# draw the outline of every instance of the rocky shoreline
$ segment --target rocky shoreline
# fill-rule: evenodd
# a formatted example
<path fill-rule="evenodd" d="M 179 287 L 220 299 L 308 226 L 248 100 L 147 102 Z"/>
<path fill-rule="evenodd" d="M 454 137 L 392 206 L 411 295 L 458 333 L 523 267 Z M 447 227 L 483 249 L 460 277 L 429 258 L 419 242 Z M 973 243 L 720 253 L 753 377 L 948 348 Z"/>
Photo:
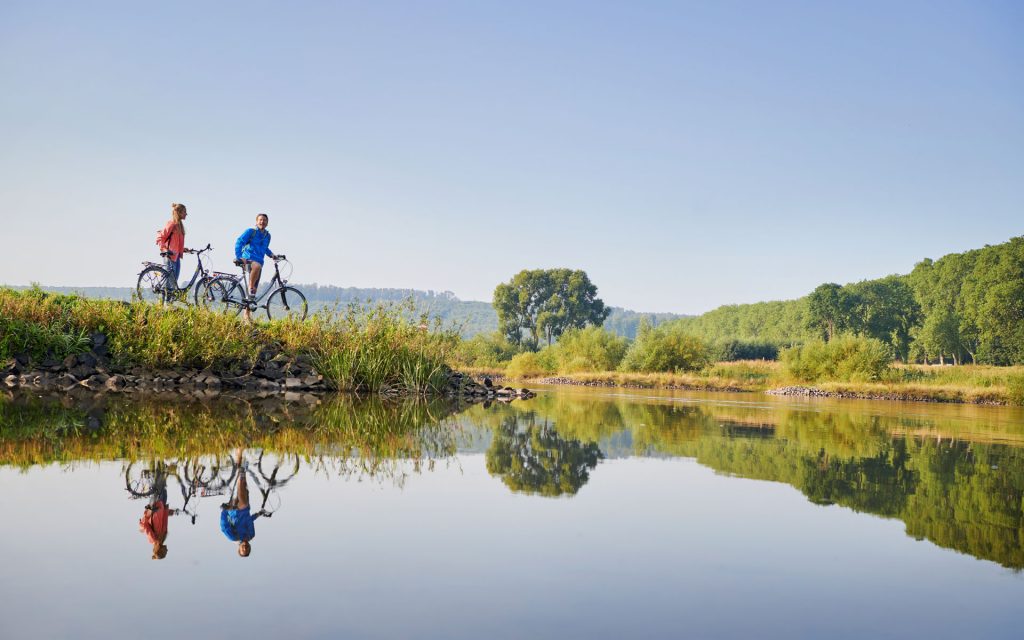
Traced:
<path fill-rule="evenodd" d="M 830 391 L 814 387 L 798 386 L 788 386 L 780 388 L 768 390 L 763 393 L 776 396 L 827 398 L 846 399 L 902 401 L 940 403 L 1006 406 L 1006 402 L 994 400 L 978 399 L 973 401 L 924 396 L 917 394 L 896 392 L 872 393 L 845 391 Z"/>
<path fill-rule="evenodd" d="M 27 354 L 18 354 L 0 365 L 0 380 L 5 388 L 66 393 L 83 388 L 96 393 L 155 393 L 172 392 L 200 396 L 211 396 L 227 391 L 296 395 L 333 391 L 330 385 L 315 368 L 311 359 L 304 355 L 291 355 L 271 349 L 262 350 L 254 363 L 235 362 L 202 369 L 173 368 L 119 367 L 111 361 L 107 338 L 102 332 L 90 335 L 90 351 L 61 359 L 47 358 L 35 364 Z M 457 371 L 450 371 L 441 395 L 471 401 L 527 399 L 536 395 L 530 389 L 495 386 L 490 378 L 486 378 L 480 383 Z M 420 395 L 398 387 L 381 389 L 380 394 L 389 397 Z"/>

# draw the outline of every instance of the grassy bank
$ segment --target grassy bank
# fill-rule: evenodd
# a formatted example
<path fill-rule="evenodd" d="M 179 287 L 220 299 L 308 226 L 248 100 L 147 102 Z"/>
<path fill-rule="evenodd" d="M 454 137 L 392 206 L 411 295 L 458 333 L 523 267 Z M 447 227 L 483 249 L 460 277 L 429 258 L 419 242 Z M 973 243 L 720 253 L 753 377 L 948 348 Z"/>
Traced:
<path fill-rule="evenodd" d="M 0 364 L 17 355 L 26 356 L 36 365 L 88 351 L 92 346 L 91 335 L 104 334 L 112 368 L 134 367 L 243 370 L 269 351 L 307 357 L 334 389 L 372 391 L 396 387 L 415 392 L 438 391 L 444 383 L 448 357 L 458 340 L 457 334 L 437 327 L 428 332 L 403 317 L 403 309 L 391 306 L 367 308 L 356 306 L 319 314 L 304 322 L 284 320 L 248 324 L 241 319 L 196 308 L 182 309 L 47 293 L 37 289 L 18 291 L 0 288 Z"/>
<path fill-rule="evenodd" d="M 1024 367 L 1001 367 L 981 365 L 941 366 L 915 365 L 892 365 L 879 382 L 818 381 L 811 383 L 788 374 L 782 363 L 771 361 L 739 361 L 716 363 L 694 373 L 637 373 L 617 371 L 572 373 L 549 375 L 545 374 L 513 378 L 526 383 L 537 382 L 658 389 L 685 389 L 715 391 L 741 391 L 760 392 L 787 386 L 808 386 L 840 395 L 939 402 L 1024 405 Z M 497 368 L 475 369 L 478 375 L 505 375 L 507 371 Z"/>

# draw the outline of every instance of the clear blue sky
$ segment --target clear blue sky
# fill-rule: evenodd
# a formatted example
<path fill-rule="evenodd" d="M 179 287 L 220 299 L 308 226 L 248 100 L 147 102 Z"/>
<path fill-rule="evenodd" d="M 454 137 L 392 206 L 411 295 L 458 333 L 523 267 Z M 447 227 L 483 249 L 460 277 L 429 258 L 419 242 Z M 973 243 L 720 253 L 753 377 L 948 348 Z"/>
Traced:
<path fill-rule="evenodd" d="M 846 282 L 910 270 L 918 259 L 1004 241 L 1024 231 L 1024 2 L 337 2 L 67 3 L 5 1 L 0 7 L 0 283 L 68 285 L 132 285 L 141 260 L 155 258 L 154 236 L 175 200 L 189 205 L 188 244 L 213 243 L 217 266 L 228 268 L 233 240 L 261 210 L 271 214 L 272 248 L 293 257 L 295 282 L 450 290 L 465 299 L 489 300 L 494 286 L 524 268 L 569 267 L 587 270 L 606 303 L 646 311 L 702 312 L 721 304 L 798 297 L 824 281 Z"/>

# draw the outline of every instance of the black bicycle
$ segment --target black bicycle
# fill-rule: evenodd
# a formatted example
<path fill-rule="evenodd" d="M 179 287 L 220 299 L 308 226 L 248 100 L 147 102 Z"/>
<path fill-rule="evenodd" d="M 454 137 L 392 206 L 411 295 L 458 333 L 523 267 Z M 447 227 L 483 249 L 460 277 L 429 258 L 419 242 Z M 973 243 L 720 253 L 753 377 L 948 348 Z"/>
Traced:
<path fill-rule="evenodd" d="M 179 287 L 175 277 L 163 265 L 147 261 L 143 262 L 144 268 L 139 274 L 136 291 L 139 300 L 152 303 L 189 304 L 189 292 L 194 290 L 193 297 L 196 305 L 200 304 L 200 297 L 208 284 L 219 276 L 228 275 L 210 271 L 203 261 L 203 254 L 213 250 L 209 244 L 202 250 L 184 249 L 183 253 L 197 255 L 197 266 L 187 285 Z M 168 252 L 162 252 L 161 256 L 167 257 Z"/>
<path fill-rule="evenodd" d="M 248 295 L 249 267 L 250 260 L 236 260 L 235 264 L 242 268 L 242 276 L 226 274 L 219 275 L 207 283 L 201 296 L 197 296 L 197 302 L 208 308 L 233 315 L 237 315 L 247 309 L 251 312 L 260 309 L 265 309 L 268 319 L 291 319 L 302 321 L 307 317 L 308 305 L 304 296 L 298 289 L 287 285 L 287 278 L 282 276 L 280 266 L 281 262 L 290 270 L 290 264 L 284 255 L 279 254 L 273 258 L 274 266 L 274 275 L 267 289 L 259 296 Z"/>

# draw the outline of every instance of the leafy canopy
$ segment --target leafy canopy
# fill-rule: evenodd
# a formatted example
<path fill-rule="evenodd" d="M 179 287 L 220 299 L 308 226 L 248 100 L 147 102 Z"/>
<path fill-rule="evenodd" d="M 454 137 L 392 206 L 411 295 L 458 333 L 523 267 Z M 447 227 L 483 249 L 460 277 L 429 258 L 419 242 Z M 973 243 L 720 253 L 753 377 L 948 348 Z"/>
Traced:
<path fill-rule="evenodd" d="M 597 296 L 597 288 L 583 270 L 557 269 L 522 270 L 507 283 L 500 284 L 495 288 L 493 304 L 499 318 L 499 329 L 511 343 L 533 349 L 537 349 L 543 337 L 549 345 L 565 331 L 572 328 L 581 329 L 590 324 L 600 326 L 611 312 Z"/>

